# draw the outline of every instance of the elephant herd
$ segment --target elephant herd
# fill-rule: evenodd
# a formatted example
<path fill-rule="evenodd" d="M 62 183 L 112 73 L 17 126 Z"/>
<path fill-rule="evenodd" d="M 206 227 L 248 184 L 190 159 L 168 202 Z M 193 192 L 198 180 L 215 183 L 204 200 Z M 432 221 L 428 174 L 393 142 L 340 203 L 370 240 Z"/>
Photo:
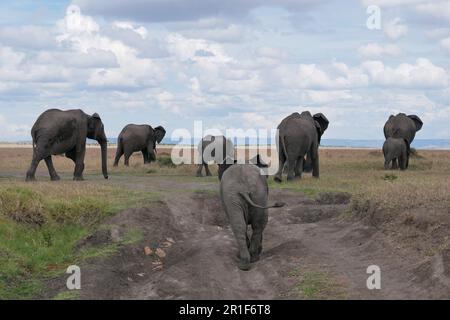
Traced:
<path fill-rule="evenodd" d="M 196 175 L 200 177 L 204 168 L 207 176 L 212 176 L 207 163 L 212 160 L 219 165 L 218 174 L 220 182 L 220 194 L 223 207 L 237 241 L 239 252 L 239 269 L 249 270 L 251 263 L 258 260 L 262 249 L 262 240 L 263 232 L 268 220 L 268 209 L 285 206 L 283 202 L 267 206 L 268 194 L 268 182 L 263 169 L 267 166 L 258 155 L 247 164 L 237 164 L 233 142 L 223 136 L 214 136 L 208 135 L 199 143 L 198 151 L 200 159 Z M 97 140 L 101 147 L 103 177 L 108 180 L 107 159 L 107 139 L 102 120 L 98 114 L 88 115 L 81 110 L 70 110 L 66 111 L 51 109 L 39 116 L 31 131 L 33 142 L 33 155 L 31 164 L 26 176 L 27 181 L 35 180 L 35 172 L 40 161 L 45 160 L 52 181 L 60 179 L 52 163 L 52 155 L 64 154 L 75 162 L 74 180 L 83 180 L 84 162 L 87 138 Z M 287 172 L 287 180 L 300 179 L 303 172 L 312 171 L 312 176 L 319 179 L 319 147 L 322 136 L 329 126 L 329 120 L 321 113 L 312 115 L 308 110 L 301 113 L 295 112 L 283 119 L 277 128 L 277 148 L 279 159 L 279 168 L 273 179 L 277 182 L 282 182 L 282 173 Z M 384 133 L 386 140 L 383 145 L 383 152 L 385 159 L 385 169 L 397 169 L 403 170 L 408 168 L 411 144 L 417 131 L 421 129 L 423 124 L 418 116 L 401 113 L 390 116 L 384 127 Z M 130 124 L 124 127 L 117 140 L 117 150 L 113 166 L 117 166 L 121 157 L 125 155 L 125 165 L 129 166 L 129 159 L 134 152 L 142 152 L 144 164 L 156 160 L 156 144 L 161 142 L 167 131 L 161 126 L 153 128 L 149 125 L 138 125 Z M 252 227 L 251 238 L 247 232 L 248 224 Z"/>

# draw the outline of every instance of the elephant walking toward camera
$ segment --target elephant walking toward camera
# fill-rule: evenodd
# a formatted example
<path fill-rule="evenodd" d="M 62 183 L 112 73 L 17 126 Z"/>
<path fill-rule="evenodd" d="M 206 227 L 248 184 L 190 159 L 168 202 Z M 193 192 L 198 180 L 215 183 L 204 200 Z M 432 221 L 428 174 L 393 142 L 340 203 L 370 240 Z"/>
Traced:
<path fill-rule="evenodd" d="M 120 159 L 125 154 L 125 166 L 129 166 L 129 159 L 134 152 L 142 152 L 144 163 L 144 165 L 156 160 L 156 143 L 160 143 L 166 134 L 166 130 L 161 126 L 159 126 L 154 129 L 149 125 L 140 125 L 130 124 L 125 126 L 119 135 L 117 142 L 117 148 L 114 166 L 117 167 Z"/>
<path fill-rule="evenodd" d="M 404 139 L 398 138 L 393 138 L 389 137 L 391 138 L 387 138 L 383 145 L 383 152 L 385 160 L 384 168 L 388 171 L 390 162 L 397 161 L 398 159 L 398 164 L 401 170 L 406 170 L 409 156 L 408 140 Z M 394 166 L 393 169 L 397 169 Z"/>
<path fill-rule="evenodd" d="M 321 138 L 323 134 L 328 127 L 329 121 L 322 113 L 318 113 L 312 116 L 310 112 L 306 111 L 300 114 L 296 112 L 282 120 L 278 128 L 278 140 L 277 149 L 279 156 L 279 168 L 274 178 L 274 181 L 281 182 L 283 170 L 286 165 L 287 179 L 291 180 L 297 177 L 300 178 L 305 167 L 312 166 L 312 173 L 314 177 L 319 178 L 319 154 L 318 150 Z M 308 161 L 308 166 L 304 163 Z"/>
<path fill-rule="evenodd" d="M 416 115 L 407 115 L 404 113 L 400 113 L 395 116 L 393 115 L 390 116 L 385 125 L 383 130 L 386 139 L 391 138 L 389 137 L 404 139 L 407 145 L 406 146 L 409 155 L 410 150 L 410 146 L 414 139 L 417 131 L 421 130 L 423 123 L 421 119 Z M 395 158 L 392 162 L 392 168 L 395 169 L 397 168 L 397 161 Z M 409 157 L 408 157 L 405 165 L 407 169 L 409 162 Z"/>
<path fill-rule="evenodd" d="M 202 177 L 202 170 L 205 166 L 205 172 L 208 177 L 212 175 L 209 169 L 208 162 L 213 161 L 218 164 L 222 164 L 226 162 L 234 163 L 235 155 L 234 145 L 232 141 L 227 139 L 223 136 L 218 136 L 206 135 L 200 142 L 198 146 L 198 152 L 200 164 L 199 163 L 196 175 L 198 177 Z M 219 179 L 221 178 L 221 174 L 219 170 Z"/>
<path fill-rule="evenodd" d="M 35 173 L 40 161 L 44 159 L 48 168 L 52 182 L 60 179 L 53 165 L 52 159 L 52 155 L 64 154 L 75 163 L 74 180 L 83 180 L 84 162 L 86 150 L 86 138 L 97 140 L 101 147 L 102 169 L 104 178 L 108 180 L 107 163 L 107 140 L 102 122 L 100 116 L 96 113 L 91 116 L 86 114 L 81 110 L 70 110 L 64 111 L 56 109 L 50 109 L 41 114 L 35 123 L 31 131 L 33 143 L 33 156 L 31 164 L 26 177 L 27 182 L 35 180 Z"/>
<path fill-rule="evenodd" d="M 262 250 L 262 241 L 263 233 L 268 221 L 268 213 L 267 209 L 272 208 L 281 207 L 285 205 L 284 203 L 277 203 L 267 206 L 268 194 L 268 186 L 266 176 L 261 173 L 260 169 L 257 165 L 249 164 L 236 164 L 232 165 L 222 164 L 227 167 L 221 179 L 220 190 L 222 205 L 228 218 L 235 237 L 237 241 L 239 252 L 239 260 L 238 267 L 242 270 L 250 270 L 250 263 L 258 261 Z M 247 231 L 248 224 L 252 229 L 251 240 L 249 237 Z"/>

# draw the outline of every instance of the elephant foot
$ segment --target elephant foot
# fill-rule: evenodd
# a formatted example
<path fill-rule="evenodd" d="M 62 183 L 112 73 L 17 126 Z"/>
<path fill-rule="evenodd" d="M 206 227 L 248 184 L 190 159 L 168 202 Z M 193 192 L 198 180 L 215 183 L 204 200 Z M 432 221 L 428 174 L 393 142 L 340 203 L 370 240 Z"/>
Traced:
<path fill-rule="evenodd" d="M 256 255 L 252 255 L 251 258 L 250 262 L 252 263 L 256 262 L 260 260 L 260 257 L 258 253 L 258 255 L 254 254 Z"/>
<path fill-rule="evenodd" d="M 113 167 L 118 167 L 118 164 L 115 163 L 114 162 Z"/>
<path fill-rule="evenodd" d="M 292 181 L 299 180 L 300 178 L 300 176 L 295 176 L 295 175 L 293 176 L 289 176 L 287 177 L 287 181 Z"/>
<path fill-rule="evenodd" d="M 205 175 L 209 177 L 213 175 L 211 173 L 207 173 L 207 174 Z"/>
<path fill-rule="evenodd" d="M 84 181 L 84 178 L 81 176 L 74 176 L 73 180 L 76 181 Z"/>
<path fill-rule="evenodd" d="M 57 175 L 53 176 L 51 176 L 51 181 L 58 181 L 62 179 Z"/>
<path fill-rule="evenodd" d="M 238 268 L 243 271 L 249 271 L 251 267 L 250 262 L 248 261 L 243 261 L 241 260 L 238 264 Z"/>
<path fill-rule="evenodd" d="M 200 173 L 198 173 L 197 172 L 196 177 L 202 177 L 204 176 Z"/>
<path fill-rule="evenodd" d="M 36 181 L 36 178 L 33 176 L 27 176 L 26 178 L 26 182 L 32 182 Z"/>
<path fill-rule="evenodd" d="M 279 176 L 275 176 L 274 179 L 275 182 L 280 183 L 282 182 L 282 178 Z"/>

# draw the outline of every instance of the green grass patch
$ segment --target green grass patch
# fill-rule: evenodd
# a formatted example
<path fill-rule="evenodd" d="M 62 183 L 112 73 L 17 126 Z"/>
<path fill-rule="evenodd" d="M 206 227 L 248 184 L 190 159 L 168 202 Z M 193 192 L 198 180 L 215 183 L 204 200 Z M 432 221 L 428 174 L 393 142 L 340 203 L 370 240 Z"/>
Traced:
<path fill-rule="evenodd" d="M 134 243 L 143 237 L 138 230 L 131 230 L 124 237 L 122 242 L 78 254 L 74 250 L 75 245 L 83 238 L 94 232 L 105 218 L 123 209 L 151 203 L 157 199 L 158 195 L 154 193 L 137 191 L 125 192 L 107 187 L 97 186 L 91 190 L 92 186 L 77 186 L 63 194 L 59 194 L 54 190 L 48 190 L 45 184 L 32 184 L 28 186 L 19 185 L 8 187 L 0 187 L 0 299 L 30 299 L 37 295 L 42 288 L 43 281 L 48 277 L 61 273 L 68 265 L 74 262 L 93 257 L 103 257 L 113 253 L 117 250 L 118 246 Z M 48 189 L 56 187 L 48 185 Z"/>
<path fill-rule="evenodd" d="M 346 298 L 345 290 L 342 285 L 335 281 L 327 271 L 321 270 L 311 271 L 298 268 L 290 272 L 290 276 L 296 278 L 297 282 L 296 284 L 290 293 L 299 298 L 311 300 L 325 300 L 336 299 L 341 300 Z"/>

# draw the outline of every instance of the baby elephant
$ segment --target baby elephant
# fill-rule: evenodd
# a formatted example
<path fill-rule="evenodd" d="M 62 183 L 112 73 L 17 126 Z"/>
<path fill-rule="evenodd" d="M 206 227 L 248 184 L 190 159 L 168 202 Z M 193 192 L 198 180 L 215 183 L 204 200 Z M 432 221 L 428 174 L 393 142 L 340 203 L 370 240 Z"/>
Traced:
<path fill-rule="evenodd" d="M 250 270 L 250 263 L 258 261 L 262 250 L 262 235 L 268 220 L 268 208 L 283 207 L 285 203 L 277 203 L 267 207 L 268 193 L 267 177 L 262 175 L 258 166 L 253 164 L 240 164 L 228 165 L 224 164 L 227 168 L 223 174 L 220 187 L 220 193 L 223 207 L 225 211 L 238 244 L 240 260 L 238 266 L 241 270 Z M 247 231 L 247 225 L 251 225 L 252 229 L 251 239 L 250 240 Z"/>
<path fill-rule="evenodd" d="M 389 137 L 391 138 L 387 138 L 383 145 L 383 152 L 385 160 L 385 165 L 384 163 L 385 170 L 388 170 L 390 162 L 392 162 L 392 169 L 397 169 L 396 163 L 398 162 L 394 160 L 398 160 L 399 166 L 401 170 L 405 170 L 408 166 L 410 149 L 408 143 L 406 139 L 399 138 L 395 138 Z"/>

